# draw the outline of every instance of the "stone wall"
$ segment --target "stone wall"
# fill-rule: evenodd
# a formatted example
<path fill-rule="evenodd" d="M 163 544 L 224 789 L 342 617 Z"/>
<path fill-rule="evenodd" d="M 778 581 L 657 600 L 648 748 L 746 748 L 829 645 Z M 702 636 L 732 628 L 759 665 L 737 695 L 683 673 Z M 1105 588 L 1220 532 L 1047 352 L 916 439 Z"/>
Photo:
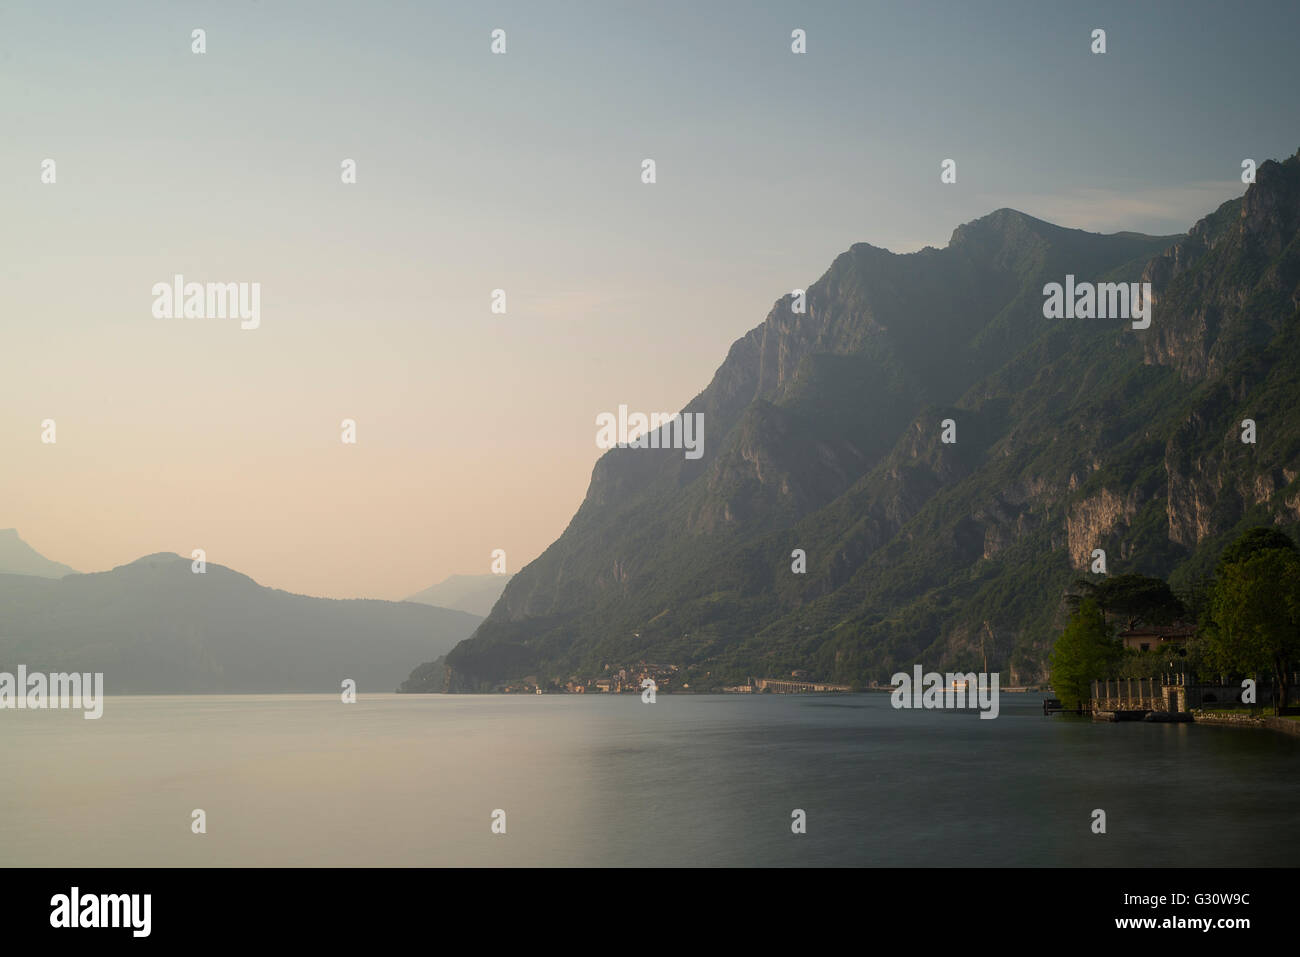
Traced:
<path fill-rule="evenodd" d="M 1271 730 L 1294 736 L 1300 737 L 1300 721 L 1269 715 L 1256 716 L 1244 714 L 1219 714 L 1202 711 L 1193 711 L 1195 723 L 1220 726 Z"/>

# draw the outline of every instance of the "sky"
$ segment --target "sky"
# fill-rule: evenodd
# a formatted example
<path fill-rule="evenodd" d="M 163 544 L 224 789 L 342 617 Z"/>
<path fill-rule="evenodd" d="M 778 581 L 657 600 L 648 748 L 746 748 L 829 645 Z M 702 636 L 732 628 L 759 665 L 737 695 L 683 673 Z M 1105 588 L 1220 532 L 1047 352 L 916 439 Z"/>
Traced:
<path fill-rule="evenodd" d="M 0 7 L 0 520 L 44 555 L 83 571 L 101 571 L 156 551 L 193 552 L 273 586 L 312 595 L 400 599 L 452 574 L 487 574 L 495 548 L 515 573 L 559 535 L 581 502 L 597 457 L 595 418 L 600 412 L 678 410 L 705 387 L 734 339 L 760 323 L 778 298 L 815 280 L 856 241 L 904 252 L 946 244 L 955 226 L 1007 205 L 1066 227 L 1176 234 L 1242 191 L 1241 160 L 1282 159 L 1300 148 L 1300 105 L 1293 95 L 1300 10 L 1294 3 L 629 3 L 19 2 Z M 152 288 L 180 273 L 189 281 L 261 283 L 260 326 L 249 330 L 228 319 L 155 319 Z M 940 163 L 956 160 L 957 183 L 940 183 Z M 806 54 L 791 53 L 793 29 L 806 30 Z M 356 444 L 341 442 L 343 419 L 356 420 Z M 490 311 L 493 289 L 506 291 L 506 314 Z M 1091 53 L 1093 29 L 1105 29 L 1107 52 Z M 491 53 L 492 30 L 505 30 L 506 53 Z M 341 182 L 343 160 L 356 161 L 356 183 Z M 645 158 L 656 161 L 656 183 L 641 182 Z M 41 442 L 44 419 L 56 421 L 56 442 Z M 206 53 L 191 52 L 196 28 L 206 30 Z M 42 183 L 43 160 L 54 159 L 56 182 Z"/>

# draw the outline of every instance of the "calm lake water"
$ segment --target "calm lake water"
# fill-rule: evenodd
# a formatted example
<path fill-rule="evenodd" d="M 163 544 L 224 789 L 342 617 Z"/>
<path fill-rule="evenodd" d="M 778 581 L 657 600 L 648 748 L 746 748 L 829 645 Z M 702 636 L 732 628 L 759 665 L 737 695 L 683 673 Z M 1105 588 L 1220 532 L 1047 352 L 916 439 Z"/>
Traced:
<path fill-rule="evenodd" d="M 365 696 L 347 706 L 335 695 L 108 697 L 100 721 L 83 720 L 80 712 L 0 711 L 0 866 L 856 865 L 1294 865 L 1300 857 L 1300 740 L 1274 733 L 1187 725 L 1101 724 L 1041 715 L 1040 696 L 1004 694 L 996 721 L 965 713 L 893 710 L 885 694 L 810 696 L 660 696 L 653 706 L 634 696 Z M 1108 834 L 1090 833 L 1092 809 L 1105 809 Z M 191 810 L 206 810 L 207 834 L 191 834 Z M 807 834 L 791 834 L 791 811 L 807 812 Z M 491 833 L 491 814 L 506 810 L 507 834 Z"/>

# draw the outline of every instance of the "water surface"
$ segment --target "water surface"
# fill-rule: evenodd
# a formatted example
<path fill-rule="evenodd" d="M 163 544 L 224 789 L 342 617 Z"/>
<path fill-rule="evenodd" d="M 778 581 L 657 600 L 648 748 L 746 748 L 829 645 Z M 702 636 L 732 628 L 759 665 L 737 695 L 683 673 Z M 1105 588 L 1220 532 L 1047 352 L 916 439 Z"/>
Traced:
<path fill-rule="evenodd" d="M 1293 865 L 1300 850 L 1300 740 L 1270 732 L 1184 725 L 1102 724 L 1041 715 L 1041 697 L 1003 694 L 1000 718 L 981 721 L 972 713 L 895 711 L 884 694 L 857 695 L 661 696 L 651 705 L 634 696 L 447 696 L 363 695 L 351 706 L 330 695 L 108 697 L 102 719 L 88 722 L 77 712 L 0 711 L 0 864 L 10 866 L 858 865 Z M 206 810 L 207 834 L 191 834 L 191 810 Z M 1108 834 L 1089 831 L 1094 808 L 1106 810 Z M 791 811 L 807 812 L 807 834 L 791 834 Z M 490 831 L 493 810 L 506 811 L 507 834 Z"/>

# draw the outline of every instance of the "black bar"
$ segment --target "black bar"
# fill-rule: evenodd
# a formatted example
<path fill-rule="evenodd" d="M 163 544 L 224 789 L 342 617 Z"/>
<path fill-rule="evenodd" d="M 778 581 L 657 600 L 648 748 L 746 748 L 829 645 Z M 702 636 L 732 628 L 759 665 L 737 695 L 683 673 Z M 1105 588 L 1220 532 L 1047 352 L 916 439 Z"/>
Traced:
<path fill-rule="evenodd" d="M 786 939 L 809 946 L 844 938 L 952 945 L 981 938 L 1056 949 L 1063 939 L 1086 941 L 1113 934 L 1147 942 L 1191 934 L 1227 947 L 1243 942 L 1242 933 L 1283 934 L 1294 919 L 1284 908 L 1290 871 L 1243 869 L 1038 869 L 768 870 L 642 869 L 601 870 L 441 869 L 48 869 L 0 872 L 6 888 L 0 904 L 6 944 L 26 940 L 93 942 L 270 942 L 371 944 L 390 941 L 446 946 L 457 940 L 521 944 L 550 942 L 634 944 L 643 933 L 645 944 L 762 941 L 765 947 Z M 150 894 L 150 934 L 136 938 L 131 928 L 52 928 L 52 899 L 76 886 L 81 894 Z M 1160 926 L 1166 921 L 1247 919 L 1248 928 Z M 1197 901 L 1196 895 L 1239 895 L 1234 902 Z M 1118 927 L 1124 919 L 1155 920 L 1155 927 Z"/>

